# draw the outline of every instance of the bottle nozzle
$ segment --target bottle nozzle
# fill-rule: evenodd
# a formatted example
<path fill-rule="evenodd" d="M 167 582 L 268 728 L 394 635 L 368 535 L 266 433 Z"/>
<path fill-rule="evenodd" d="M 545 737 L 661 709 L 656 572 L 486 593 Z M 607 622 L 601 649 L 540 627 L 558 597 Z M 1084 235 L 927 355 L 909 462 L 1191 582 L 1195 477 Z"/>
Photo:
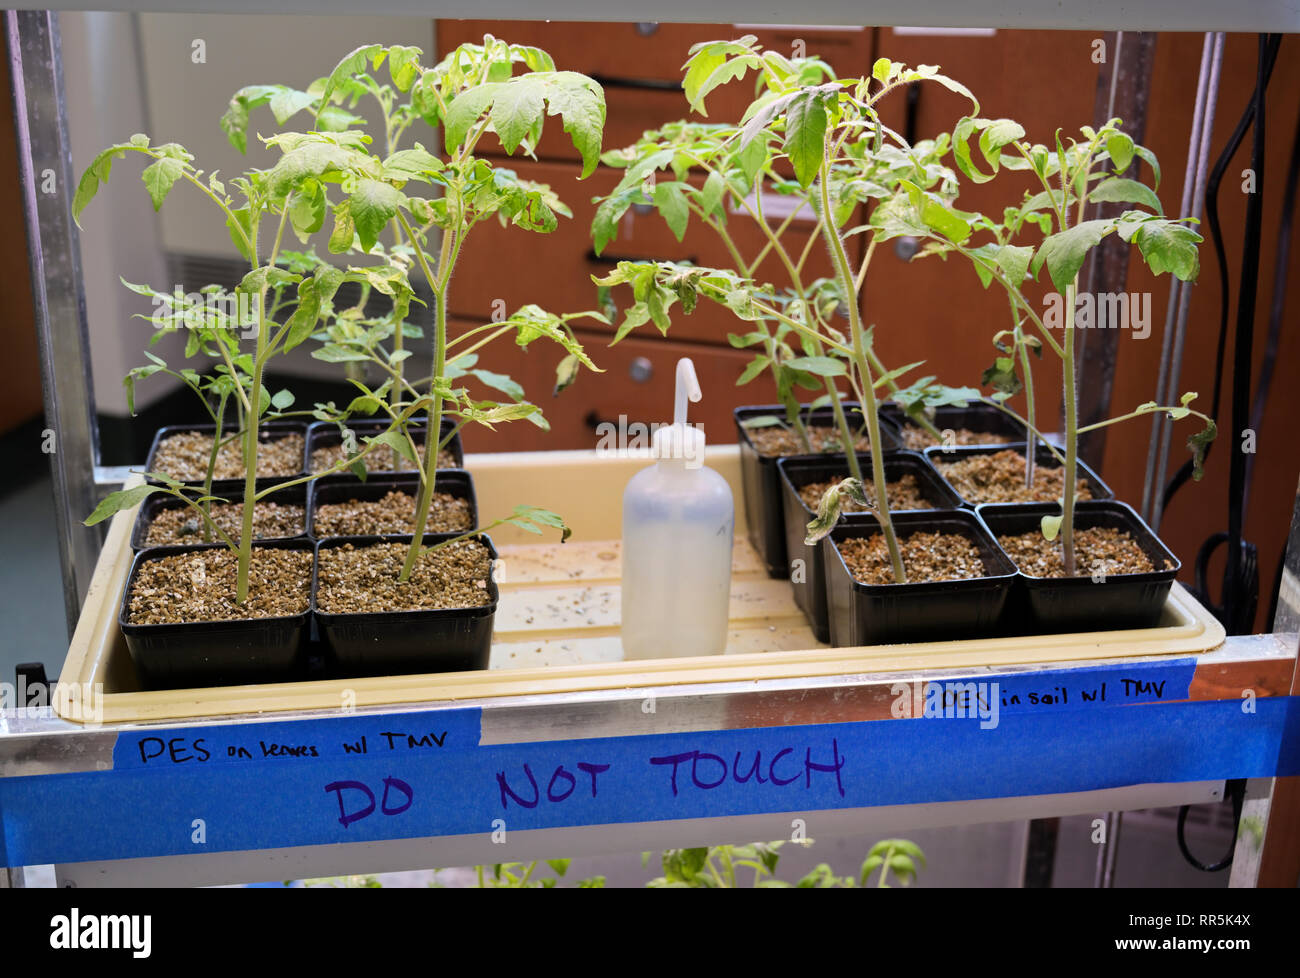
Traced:
<path fill-rule="evenodd" d="M 675 404 L 673 423 L 677 425 L 683 425 L 687 423 L 688 402 L 699 402 L 702 398 L 702 393 L 692 359 L 684 357 L 678 360 L 676 368 L 676 381 Z"/>

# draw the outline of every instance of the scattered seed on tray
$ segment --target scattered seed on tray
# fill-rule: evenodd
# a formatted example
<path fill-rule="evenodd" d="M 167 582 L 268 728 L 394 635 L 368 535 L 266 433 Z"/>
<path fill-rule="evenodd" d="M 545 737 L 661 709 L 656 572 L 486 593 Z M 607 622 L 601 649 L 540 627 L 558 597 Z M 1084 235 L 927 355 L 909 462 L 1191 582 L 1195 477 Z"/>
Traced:
<path fill-rule="evenodd" d="M 934 504 L 926 499 L 914 475 L 906 472 L 899 480 L 887 482 L 887 492 L 890 510 L 909 510 L 934 508 Z M 817 511 L 822 496 L 833 483 L 828 481 L 807 484 L 799 490 L 800 498 L 811 511 Z M 842 512 L 875 511 L 874 482 L 864 478 L 863 485 L 870 504 L 864 507 L 846 495 L 841 494 Z"/>
<path fill-rule="evenodd" d="M 796 432 L 779 426 L 773 426 L 748 430 L 747 434 L 756 451 L 764 457 L 776 457 L 806 453 Z M 838 428 L 832 426 L 808 426 L 806 430 L 814 453 L 828 452 L 832 453 L 842 451 Z M 867 433 L 863 430 L 858 436 L 855 444 L 858 451 L 869 451 L 870 443 Z"/>
<path fill-rule="evenodd" d="M 205 479 L 212 446 L 212 434 L 192 431 L 170 435 L 160 443 L 153 464 L 154 470 L 167 474 L 183 482 L 200 482 Z M 304 439 L 302 434 L 263 430 L 259 434 L 257 459 L 258 475 L 280 477 L 298 475 L 302 470 Z M 244 477 L 242 438 L 237 437 L 227 442 L 219 449 L 214 472 L 214 479 L 235 479 Z"/>
<path fill-rule="evenodd" d="M 918 531 L 898 538 L 908 582 L 959 580 L 985 576 L 985 571 L 979 549 L 968 539 L 960 534 Z M 867 537 L 839 540 L 836 544 L 853 576 L 862 583 L 874 585 L 894 583 L 891 561 L 883 536 L 878 533 Z"/>
<path fill-rule="evenodd" d="M 1076 576 L 1136 574 L 1166 569 L 1171 565 L 1162 557 L 1158 569 L 1128 531 L 1110 527 L 1075 529 Z M 1064 563 L 1060 540 L 1048 541 L 1038 530 L 1029 533 L 999 537 L 999 542 L 1023 573 L 1037 577 L 1065 577 Z"/>
<path fill-rule="evenodd" d="M 960 446 L 995 444 L 1006 444 L 1012 440 L 1009 436 L 985 432 L 974 431 L 966 428 L 952 429 L 954 438 L 953 444 Z M 919 451 L 931 446 L 941 444 L 940 440 L 936 438 L 923 428 L 914 424 L 908 423 L 903 426 L 902 433 L 903 447 L 910 450 Z"/>
<path fill-rule="evenodd" d="M 129 624 L 173 624 L 280 617 L 300 614 L 309 608 L 312 559 L 311 551 L 270 548 L 253 548 L 248 598 L 242 605 L 236 603 L 237 555 L 224 546 L 166 556 L 141 563 L 131 587 L 128 605 Z"/>
<path fill-rule="evenodd" d="M 164 509 L 156 513 L 150 524 L 145 540 L 146 546 L 219 542 L 220 538 L 214 534 L 211 541 L 204 541 L 204 521 L 191 507 L 183 506 Z M 254 505 L 253 533 L 255 538 L 292 537 L 305 532 L 305 506 L 263 501 Z M 210 515 L 214 523 L 233 538 L 242 531 L 243 503 L 215 503 L 211 505 Z"/>
<path fill-rule="evenodd" d="M 394 460 L 398 465 L 397 471 L 413 471 L 411 464 L 406 458 L 395 452 L 384 448 L 379 448 L 364 460 L 368 471 L 375 472 L 394 471 Z M 311 454 L 312 473 L 328 470 L 347 458 L 341 443 L 314 448 Z M 438 468 L 457 468 L 457 463 L 454 454 L 445 448 L 439 451 Z M 425 457 L 424 440 L 416 437 L 418 455 L 422 463 Z"/>
<path fill-rule="evenodd" d="M 993 453 L 972 455 L 955 462 L 944 462 L 941 455 L 930 459 L 960 494 L 971 503 L 1039 502 L 1056 500 L 1063 495 L 1064 469 L 1057 465 L 1047 466 L 1041 463 L 1035 465 L 1033 490 L 1025 487 L 1025 457 L 1018 452 L 1010 449 Z M 1077 499 L 1092 499 L 1087 479 L 1081 476 L 1076 479 Z"/>
<path fill-rule="evenodd" d="M 398 581 L 410 545 L 401 542 L 373 544 L 358 547 L 348 544 L 333 548 L 322 548 L 319 553 L 317 607 L 319 611 L 330 614 L 480 607 L 490 603 L 488 583 L 492 567 L 489 552 L 480 542 L 471 539 L 452 544 L 421 556 L 409 580 L 403 584 Z"/>
<path fill-rule="evenodd" d="M 313 530 L 316 537 L 413 533 L 416 498 L 412 495 L 394 489 L 378 500 L 349 500 L 345 502 L 317 504 L 314 511 Z M 428 515 L 427 532 L 435 533 L 470 529 L 471 523 L 468 500 L 435 491 Z"/>

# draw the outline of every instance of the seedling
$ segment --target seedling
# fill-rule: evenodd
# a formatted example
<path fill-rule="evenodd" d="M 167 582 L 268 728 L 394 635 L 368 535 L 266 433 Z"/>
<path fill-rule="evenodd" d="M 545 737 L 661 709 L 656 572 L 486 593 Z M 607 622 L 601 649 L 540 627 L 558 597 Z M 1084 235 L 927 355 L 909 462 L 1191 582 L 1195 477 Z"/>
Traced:
<path fill-rule="evenodd" d="M 732 42 L 709 42 L 692 48 L 683 87 L 692 106 L 702 106 L 709 91 L 754 69 L 761 74 L 761 91 L 734 132 L 724 139 L 732 158 L 772 177 L 788 169 L 818 219 L 817 230 L 829 251 L 835 276 L 817 292 L 831 295 L 847 313 L 850 331 L 847 337 L 821 314 L 824 308 L 795 286 L 798 307 L 793 316 L 781 308 L 770 290 L 737 271 L 695 268 L 673 263 L 623 263 L 597 284 L 630 283 L 635 301 L 620 332 L 651 319 L 666 330 L 667 311 L 678 298 L 688 312 L 699 293 L 728 307 L 738 318 L 750 322 L 770 320 L 788 328 L 804 344 L 805 356 L 797 360 L 798 369 L 823 378 L 853 481 L 860 495 L 863 478 L 835 380 L 843 376 L 861 400 L 871 446 L 881 445 L 878 399 L 882 390 L 898 392 L 897 379 L 920 364 L 886 371 L 873 352 L 872 329 L 863 325 L 860 295 L 882 226 L 876 215 L 899 212 L 912 197 L 946 209 L 956 190 L 955 175 L 939 162 L 949 149 L 947 136 L 914 148 L 879 122 L 875 106 L 888 94 L 913 82 L 934 81 L 976 102 L 967 89 L 927 65 L 914 70 L 882 58 L 869 78 L 833 79 L 812 85 L 803 70 L 775 51 L 762 51 L 751 35 Z M 889 510 L 882 451 L 872 451 L 875 509 L 889 553 L 895 582 L 907 581 Z M 840 493 L 833 487 L 819 517 L 810 524 L 807 540 L 811 544 L 829 533 L 838 517 Z M 862 264 L 852 269 L 845 245 L 846 236 L 868 234 Z M 848 227 L 860 202 L 876 204 L 867 225 Z M 721 190 L 731 185 L 724 172 L 713 192 L 721 202 Z M 747 183 L 739 184 L 732 196 L 748 194 Z"/>
<path fill-rule="evenodd" d="M 1076 574 L 1073 518 L 1077 492 L 1077 446 L 1079 434 L 1159 411 L 1176 420 L 1192 415 L 1204 422 L 1204 428 L 1187 439 L 1194 460 L 1194 478 L 1201 478 L 1205 449 L 1217 434 L 1213 420 L 1189 406 L 1196 393 L 1183 393 L 1177 405 L 1142 404 L 1126 414 L 1082 427 L 1078 426 L 1075 333 L 1079 273 L 1091 250 L 1112 233 L 1137 246 L 1144 263 L 1156 275 L 1168 272 L 1185 281 L 1194 281 L 1199 270 L 1197 244 L 1203 239 L 1183 220 L 1166 218 L 1156 193 L 1161 172 L 1155 154 L 1122 131 L 1120 120 L 1112 119 L 1099 129 L 1083 126 L 1080 139 L 1063 144 L 1058 130 L 1054 149 L 1028 143 L 1023 127 L 1010 119 L 962 118 L 954 132 L 954 155 L 964 174 L 976 183 L 989 181 L 1002 169 L 1031 172 L 1043 188 L 1006 213 L 1001 227 L 982 215 L 959 212 L 952 208 L 915 208 L 898 222 L 931 242 L 937 250 L 958 252 L 970 260 L 984 283 L 996 282 L 1006 290 L 1018 324 L 1022 317 L 1036 328 L 1036 340 L 1061 358 L 1065 409 L 1064 484 L 1061 515 L 1043 517 L 1042 530 L 1048 540 L 1060 537 L 1066 576 Z M 1063 294 L 1063 339 L 1058 340 L 1021 289 L 1046 264 L 1054 288 Z M 1138 205 L 1114 218 L 1085 219 L 1089 203 L 1118 202 Z M 1007 231 L 1017 231 L 1028 223 L 1037 226 L 1045 236 L 1037 247 L 1011 244 Z M 1123 176 L 1137 158 L 1151 167 L 1154 186 Z M 970 239 L 978 231 L 992 232 L 993 240 L 976 246 Z M 976 161 L 968 142 L 975 134 L 986 171 Z M 1031 420 L 1024 419 L 1032 437 L 1043 437 Z"/>

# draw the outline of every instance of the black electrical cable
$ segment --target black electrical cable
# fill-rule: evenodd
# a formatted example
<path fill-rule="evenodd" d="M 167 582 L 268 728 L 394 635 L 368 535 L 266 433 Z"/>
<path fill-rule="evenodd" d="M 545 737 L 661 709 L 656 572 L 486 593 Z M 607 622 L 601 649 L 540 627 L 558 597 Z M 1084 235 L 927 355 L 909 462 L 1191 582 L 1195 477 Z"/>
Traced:
<path fill-rule="evenodd" d="M 1219 872 L 1232 865 L 1235 845 L 1244 799 L 1245 779 L 1236 779 L 1227 783 L 1226 793 L 1232 802 L 1234 817 L 1233 821 L 1234 827 L 1232 839 L 1225 857 L 1218 862 L 1209 865 L 1202 863 L 1191 854 L 1185 839 L 1185 824 L 1191 805 L 1185 805 L 1180 808 L 1177 821 L 1177 841 L 1180 851 L 1188 863 L 1198 870 L 1205 872 Z"/>
<path fill-rule="evenodd" d="M 1214 406 L 1217 419 L 1227 321 L 1227 268 L 1217 210 L 1217 194 L 1227 163 L 1240 144 L 1246 125 L 1252 128 L 1251 171 L 1255 191 L 1247 197 L 1240 285 L 1238 296 L 1232 373 L 1231 434 L 1235 438 L 1250 425 L 1253 328 L 1258 281 L 1266 139 L 1265 94 L 1282 37 L 1260 34 L 1258 41 L 1257 80 L 1251 104 L 1223 155 L 1217 160 L 1212 180 L 1213 193 L 1207 197 L 1207 216 L 1210 220 L 1223 288 Z M 1250 630 L 1258 598 L 1257 548 L 1243 540 L 1244 500 L 1248 480 L 1247 453 L 1234 451 L 1230 454 L 1228 532 L 1211 538 L 1198 555 L 1198 567 L 1205 565 L 1218 540 L 1226 536 L 1228 559 L 1224 574 L 1220 617 L 1230 635 Z M 1207 866 L 1191 855 L 1185 840 L 1185 825 L 1190 806 L 1180 807 L 1176 835 L 1180 852 L 1193 867 L 1211 873 L 1231 866 L 1244 796 L 1244 779 L 1228 782 L 1234 813 L 1234 829 L 1228 855 L 1220 862 Z"/>
<path fill-rule="evenodd" d="M 1283 194 L 1283 201 L 1279 219 L 1266 346 L 1250 418 L 1250 428 L 1258 433 L 1261 427 L 1277 359 L 1287 291 L 1287 274 L 1290 262 L 1291 240 L 1297 193 L 1297 186 L 1300 182 L 1300 114 L 1296 124 Z M 1246 456 L 1246 495 L 1243 501 L 1243 509 L 1247 508 L 1256 458 L 1253 452 Z"/>
<path fill-rule="evenodd" d="M 1221 402 L 1223 369 L 1229 320 L 1231 294 L 1227 259 L 1218 207 L 1219 190 L 1227 169 L 1240 147 L 1255 117 L 1255 103 L 1253 97 L 1246 107 L 1223 151 L 1217 159 L 1208 179 L 1205 200 L 1205 220 L 1216 255 L 1220 289 L 1220 326 L 1216 345 L 1215 376 L 1210 415 L 1218 424 Z M 1167 509 L 1175 493 L 1189 481 L 1194 471 L 1194 464 L 1189 460 L 1183 464 L 1167 484 L 1163 493 L 1162 508 Z M 1270 44 L 1265 72 L 1265 87 L 1272 75 L 1280 45 L 1280 38 Z M 1215 446 L 1213 442 L 1206 446 L 1206 461 Z"/>

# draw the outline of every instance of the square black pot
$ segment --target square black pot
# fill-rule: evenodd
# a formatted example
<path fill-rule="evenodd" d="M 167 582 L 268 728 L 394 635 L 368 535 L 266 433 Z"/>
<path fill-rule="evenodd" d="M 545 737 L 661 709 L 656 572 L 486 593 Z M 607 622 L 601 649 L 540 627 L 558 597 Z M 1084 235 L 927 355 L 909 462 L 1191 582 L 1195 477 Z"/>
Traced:
<path fill-rule="evenodd" d="M 785 408 L 780 405 L 739 407 L 734 412 L 740 454 L 742 485 L 746 515 L 748 539 L 763 561 L 771 578 L 785 578 L 788 572 L 780 478 L 777 466 L 780 456 L 762 456 L 755 448 L 744 425 L 745 421 L 766 415 L 785 418 Z M 899 450 L 899 440 L 892 422 L 881 416 L 881 440 L 887 453 Z M 820 425 L 834 425 L 833 410 L 830 406 L 804 412 L 805 421 Z M 857 402 L 845 402 L 845 412 L 857 412 Z M 820 457 L 825 453 L 815 453 L 810 455 L 783 456 L 787 458 Z"/>
<path fill-rule="evenodd" d="M 986 576 L 964 580 L 877 585 L 864 584 L 853 577 L 836 546 L 842 540 L 879 534 L 879 523 L 873 516 L 834 528 L 822 550 L 832 644 L 837 647 L 982 638 L 992 633 L 998 625 L 1015 578 L 1015 569 L 978 516 L 967 510 L 899 512 L 891 516 L 896 532 L 902 539 L 917 531 L 956 533 L 969 538 L 980 550 Z"/>
<path fill-rule="evenodd" d="M 307 516 L 307 534 L 314 539 L 334 539 L 329 536 L 317 533 L 313 525 L 317 507 L 322 504 L 345 502 L 349 500 L 373 501 L 383 498 L 389 491 L 398 490 L 417 498 L 420 484 L 418 472 L 407 472 L 398 474 L 370 474 L 363 483 L 349 474 L 325 477 L 312 483 L 308 499 Z M 472 475 L 463 469 L 439 469 L 435 481 L 435 492 L 445 493 L 467 500 L 472 528 L 477 526 L 478 515 Z"/>
<path fill-rule="evenodd" d="M 339 445 L 342 441 L 342 434 L 338 425 L 332 422 L 314 422 L 308 430 L 305 465 L 310 471 L 312 454 L 317 449 Z M 455 431 L 446 447 L 455 459 L 457 470 L 464 467 L 464 454 L 460 434 L 453 419 L 443 418 L 441 428 L 443 438 Z M 390 421 L 384 420 L 348 422 L 346 426 L 355 432 L 359 443 L 363 437 L 377 435 L 388 429 Z M 411 424 L 410 433 L 418 441 L 427 434 L 427 422 L 421 417 Z M 339 478 L 348 478 L 358 481 L 350 472 L 346 470 L 335 475 Z M 401 474 L 376 470 L 371 474 L 378 475 Z M 406 460 L 402 458 L 402 464 L 409 464 Z M 405 473 L 415 469 L 404 469 Z"/>
<path fill-rule="evenodd" d="M 1082 501 L 1076 504 L 1074 528 L 1111 527 L 1127 531 L 1156 566 L 1168 560 L 1168 568 L 1147 573 L 1109 575 L 1095 580 L 1090 576 L 1047 578 L 1030 575 L 1018 569 L 1018 599 L 1008 604 L 1004 621 L 1005 634 L 1039 634 L 1153 627 L 1158 624 L 1171 586 L 1182 564 L 1133 509 L 1121 501 Z M 996 537 L 1040 532 L 1041 517 L 1060 514 L 1060 507 L 1054 503 L 983 505 L 976 510 Z"/>
<path fill-rule="evenodd" d="M 1024 458 L 1027 446 L 1024 442 L 1019 443 L 979 446 L 962 446 L 950 447 L 934 446 L 925 450 L 924 454 L 944 481 L 962 500 L 962 505 L 972 509 L 980 505 L 993 505 L 965 498 L 960 492 L 945 476 L 941 466 L 977 455 L 993 454 L 1006 450 L 1016 451 Z M 1114 499 L 1114 494 L 1091 467 L 1079 459 L 1077 463 L 1077 475 L 1088 480 L 1090 491 L 1093 499 L 1102 500 Z M 1035 454 L 1036 466 L 1044 468 L 1059 468 L 1060 464 L 1048 448 L 1040 443 Z"/>
<path fill-rule="evenodd" d="M 145 542 L 150 523 L 160 512 L 171 509 L 186 508 L 186 504 L 168 495 L 156 493 L 147 497 L 142 504 L 133 527 L 131 545 L 133 550 L 139 551 L 151 546 Z M 303 538 L 307 537 L 308 499 L 308 484 L 299 484 L 270 494 L 261 501 L 300 505 L 304 506 L 304 527 L 301 533 L 271 538 L 254 538 L 257 544 L 270 541 Z M 243 480 L 226 480 L 212 484 L 212 494 L 228 502 L 242 503 L 244 487 Z M 258 490 L 273 486 L 277 481 L 288 481 L 284 479 L 258 480 Z M 194 543 L 204 543 L 201 533 L 196 535 Z"/>
<path fill-rule="evenodd" d="M 294 681 L 302 677 L 306 664 L 304 652 L 311 612 L 310 597 L 307 609 L 296 615 L 272 618 L 150 625 L 132 624 L 127 621 L 128 600 L 140 565 L 150 560 L 179 553 L 222 548 L 223 544 L 158 547 L 140 551 L 134 559 L 120 604 L 119 624 L 143 687 L 151 689 L 169 689 Z M 304 539 L 258 543 L 256 547 L 293 549 L 314 552 L 313 543 Z"/>
<path fill-rule="evenodd" d="M 966 429 L 974 433 L 983 433 L 1001 437 L 1004 442 L 990 441 L 985 444 L 1023 443 L 1027 441 L 1027 432 L 1025 426 L 998 409 L 984 403 L 976 402 L 965 407 L 953 406 L 942 406 L 935 409 L 932 422 L 940 431 Z M 885 406 L 890 420 L 899 427 L 900 439 L 905 446 L 904 437 L 908 428 L 913 424 L 901 406 L 891 402 Z"/>
<path fill-rule="evenodd" d="M 780 459 L 778 469 L 781 477 L 786 549 L 792 586 L 796 603 L 804 613 L 818 641 L 830 642 L 830 631 L 822 556 L 825 539 L 810 547 L 805 542 L 807 524 L 816 513 L 802 501 L 798 491 L 810 483 L 836 480 L 848 477 L 848 469 L 843 454 L 831 456 L 807 456 Z M 912 452 L 900 451 L 886 456 L 885 462 L 886 482 L 895 481 L 907 474 L 913 474 L 931 510 L 957 509 L 962 502 L 922 455 Z M 872 459 L 869 453 L 858 453 L 859 462 L 865 478 L 871 472 Z M 851 523 L 870 516 L 870 513 L 843 513 L 841 520 Z M 793 562 L 802 559 L 802 566 L 796 569 Z"/>
<path fill-rule="evenodd" d="M 262 423 L 259 427 L 259 440 L 265 442 L 274 440 L 286 434 L 295 433 L 304 435 L 304 458 L 302 464 L 297 472 L 280 476 L 259 476 L 258 481 L 259 486 L 300 476 L 307 474 L 308 458 L 306 449 L 308 425 L 302 422 L 290 421 L 271 421 Z M 175 434 L 190 432 L 214 433 L 216 429 L 215 423 L 165 426 L 157 430 L 146 460 L 145 472 L 153 472 L 156 457 L 160 444 L 168 437 Z M 203 485 L 203 479 L 196 480 L 181 480 L 185 485 L 198 486 Z M 223 427 L 223 438 L 231 430 Z M 154 484 L 158 484 L 158 480 L 150 479 Z M 224 481 L 238 481 L 242 484 L 242 479 Z"/>
<path fill-rule="evenodd" d="M 487 669 L 490 655 L 494 616 L 499 599 L 498 585 L 490 576 L 488 582 L 490 604 L 473 608 L 428 609 L 411 611 L 338 614 L 316 610 L 316 622 L 328 661 L 339 676 L 350 677 L 433 673 Z M 373 543 L 411 542 L 412 536 L 333 537 L 317 544 L 317 552 L 349 544 L 358 547 Z M 451 533 L 426 535 L 424 542 L 429 545 L 459 535 Z M 493 562 L 498 555 L 489 537 L 481 534 L 477 539 L 485 545 Z M 319 572 L 319 559 L 313 579 L 313 608 L 316 598 Z"/>

